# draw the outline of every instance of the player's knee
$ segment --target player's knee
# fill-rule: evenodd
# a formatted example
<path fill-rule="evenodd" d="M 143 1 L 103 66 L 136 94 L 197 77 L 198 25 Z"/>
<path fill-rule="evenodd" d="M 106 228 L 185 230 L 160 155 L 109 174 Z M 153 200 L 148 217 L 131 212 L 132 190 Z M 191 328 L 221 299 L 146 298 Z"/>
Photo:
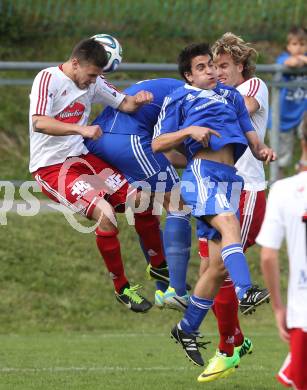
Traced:
<path fill-rule="evenodd" d="M 233 214 L 229 214 L 231 215 L 220 215 L 218 219 L 215 222 L 216 227 L 222 236 L 222 237 L 227 236 L 235 236 L 240 235 L 240 225 L 239 221 L 235 215 Z"/>
<path fill-rule="evenodd" d="M 209 261 L 209 263 L 208 267 L 206 271 L 207 276 L 211 278 L 210 279 L 215 281 L 216 284 L 221 284 L 227 275 L 227 272 L 221 259 L 218 261 Z"/>
<path fill-rule="evenodd" d="M 108 230 L 110 231 L 102 230 L 99 226 L 95 231 L 96 236 L 101 237 L 112 237 L 117 235 L 118 233 L 118 229 L 113 227 L 113 230 Z"/>
<path fill-rule="evenodd" d="M 111 231 L 117 228 L 117 223 L 114 209 L 113 208 L 110 204 L 103 199 L 101 199 L 96 206 L 93 212 L 92 217 L 94 219 L 98 222 L 99 229 L 103 231 Z"/>

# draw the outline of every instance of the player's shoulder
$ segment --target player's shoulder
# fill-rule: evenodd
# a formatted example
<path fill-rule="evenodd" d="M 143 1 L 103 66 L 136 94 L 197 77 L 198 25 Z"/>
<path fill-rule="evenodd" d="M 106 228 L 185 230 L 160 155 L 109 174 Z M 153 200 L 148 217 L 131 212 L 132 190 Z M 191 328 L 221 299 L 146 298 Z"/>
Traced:
<path fill-rule="evenodd" d="M 223 93 L 223 92 L 227 94 L 227 93 L 229 94 L 230 92 L 236 94 L 237 92 L 236 88 L 232 86 L 228 85 L 225 84 L 221 82 L 217 82 L 216 86 L 213 90 L 219 93 Z"/>
<path fill-rule="evenodd" d="M 280 179 L 273 183 L 271 187 L 270 192 L 274 192 L 276 195 L 281 196 L 282 196 L 288 193 L 289 189 L 293 187 L 298 181 L 298 179 L 299 175 L 294 175 L 281 179 Z"/>
<path fill-rule="evenodd" d="M 55 82 L 61 78 L 61 73 L 62 73 L 58 66 L 57 67 L 53 66 L 55 67 L 50 67 L 43 69 L 39 72 L 37 74 L 35 77 L 35 81 L 45 85 L 48 81 L 49 84 Z"/>
<path fill-rule="evenodd" d="M 176 88 L 172 91 L 165 97 L 165 101 L 168 101 L 168 103 L 172 103 L 182 101 L 189 93 L 189 89 L 185 88 L 187 84 L 182 84 L 184 85 L 181 85 L 177 88 Z"/>
<path fill-rule="evenodd" d="M 32 86 L 32 92 L 38 93 L 40 94 L 45 92 L 43 91 L 51 90 L 56 91 L 59 87 L 59 86 L 66 82 L 62 75 L 61 77 L 61 72 L 58 67 L 50 67 L 43 69 L 39 72 L 37 74 L 34 79 Z"/>
<path fill-rule="evenodd" d="M 216 93 L 221 96 L 225 98 L 229 101 L 236 102 L 234 101 L 242 100 L 242 96 L 241 95 L 235 87 L 218 82 L 216 86 L 213 90 Z"/>
<path fill-rule="evenodd" d="M 283 206 L 287 205 L 290 202 L 302 199 L 307 199 L 307 170 L 306 172 L 302 172 L 292 176 L 288 177 L 282 179 L 277 181 L 271 186 L 269 196 L 270 200 L 279 204 Z"/>
<path fill-rule="evenodd" d="M 53 66 L 51 67 L 45 68 L 40 71 L 37 75 L 40 75 L 48 73 L 48 74 L 55 75 L 55 76 L 60 75 L 62 71 L 61 71 L 59 66 Z"/>
<path fill-rule="evenodd" d="M 263 80 L 258 77 L 254 76 L 246 80 L 241 84 L 237 86 L 237 90 L 243 95 L 251 97 L 255 97 L 258 93 L 264 94 L 268 94 L 268 89 L 266 84 Z"/>

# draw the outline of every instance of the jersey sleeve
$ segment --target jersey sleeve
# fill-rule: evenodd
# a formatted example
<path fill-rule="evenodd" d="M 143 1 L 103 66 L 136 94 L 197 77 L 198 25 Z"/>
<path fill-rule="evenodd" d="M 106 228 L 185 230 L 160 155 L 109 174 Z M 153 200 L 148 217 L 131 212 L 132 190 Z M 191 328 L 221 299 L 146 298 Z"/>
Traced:
<path fill-rule="evenodd" d="M 92 103 L 101 103 L 105 105 L 106 106 L 110 106 L 115 109 L 119 107 L 119 106 L 125 98 L 125 94 L 122 93 L 117 90 L 112 84 L 107 81 L 102 77 L 97 77 L 93 92 Z"/>
<path fill-rule="evenodd" d="M 166 96 L 163 103 L 157 122 L 154 128 L 153 138 L 157 138 L 159 136 L 163 134 L 177 131 L 179 129 L 180 121 L 180 111 L 178 106 L 178 102 L 173 100 L 170 96 Z"/>
<path fill-rule="evenodd" d="M 272 187 L 270 191 L 267 204 L 266 209 L 265 217 L 260 231 L 256 241 L 259 245 L 277 250 L 280 249 L 281 245 L 285 235 L 285 228 L 283 220 L 283 208 L 287 206 L 282 202 L 282 194 L 284 190 L 280 187 L 280 183 L 276 182 Z"/>
<path fill-rule="evenodd" d="M 236 106 L 237 114 L 240 125 L 241 128 L 243 132 L 255 131 L 251 122 L 250 117 L 246 108 L 244 101 L 244 99 L 239 92 L 237 92 L 236 97 Z"/>
<path fill-rule="evenodd" d="M 35 78 L 32 87 L 30 95 L 30 115 L 38 115 L 51 116 L 52 109 L 56 92 L 56 76 L 52 74 L 46 70 L 42 70 L 44 71 L 39 72 Z"/>
<path fill-rule="evenodd" d="M 268 105 L 268 89 L 266 85 L 261 79 L 254 77 L 253 77 L 237 87 L 238 92 L 239 91 L 241 95 L 249 97 L 252 97 L 256 99 L 259 105 L 259 109 L 265 109 Z"/>

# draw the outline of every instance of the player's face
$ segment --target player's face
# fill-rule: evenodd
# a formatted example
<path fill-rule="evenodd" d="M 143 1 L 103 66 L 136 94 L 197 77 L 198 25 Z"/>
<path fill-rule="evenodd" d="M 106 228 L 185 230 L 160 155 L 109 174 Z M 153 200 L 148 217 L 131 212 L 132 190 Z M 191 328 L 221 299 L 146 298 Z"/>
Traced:
<path fill-rule="evenodd" d="M 294 37 L 290 39 L 287 46 L 287 49 L 290 54 L 294 56 L 297 55 L 304 55 L 306 51 L 307 47 L 306 44 L 306 40 L 302 39 L 299 39 L 295 37 Z"/>
<path fill-rule="evenodd" d="M 232 86 L 236 86 L 240 84 L 244 81 L 242 74 L 243 69 L 243 65 L 241 64 L 236 65 L 232 58 L 229 54 L 221 54 L 215 58 L 215 62 L 217 69 L 218 80 L 224 84 Z"/>
<path fill-rule="evenodd" d="M 95 83 L 98 76 L 102 74 L 102 70 L 101 68 L 89 63 L 84 63 L 80 64 L 76 59 L 76 61 L 73 65 L 74 72 L 74 76 L 73 80 L 78 87 L 78 88 L 82 89 L 86 89 L 91 85 L 89 84 Z"/>
<path fill-rule="evenodd" d="M 191 85 L 203 89 L 211 89 L 216 86 L 217 78 L 217 74 L 216 67 L 213 62 L 213 61 L 209 55 L 201 55 L 193 58 L 191 62 L 191 72 L 186 72 L 185 76 Z"/>

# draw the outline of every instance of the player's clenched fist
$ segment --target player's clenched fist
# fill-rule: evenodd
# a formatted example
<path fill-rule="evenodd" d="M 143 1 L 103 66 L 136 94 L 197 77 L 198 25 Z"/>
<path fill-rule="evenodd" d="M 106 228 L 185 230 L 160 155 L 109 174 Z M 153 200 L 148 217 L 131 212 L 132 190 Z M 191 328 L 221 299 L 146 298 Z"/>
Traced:
<path fill-rule="evenodd" d="M 135 103 L 138 105 L 142 105 L 150 103 L 153 101 L 153 94 L 150 92 L 142 90 L 143 91 L 139 91 L 135 96 L 134 94 L 135 99 Z"/>
<path fill-rule="evenodd" d="M 95 140 L 99 138 L 102 134 L 102 130 L 99 125 L 93 125 L 91 126 L 82 126 L 82 130 L 81 135 L 85 138 L 89 138 Z"/>

